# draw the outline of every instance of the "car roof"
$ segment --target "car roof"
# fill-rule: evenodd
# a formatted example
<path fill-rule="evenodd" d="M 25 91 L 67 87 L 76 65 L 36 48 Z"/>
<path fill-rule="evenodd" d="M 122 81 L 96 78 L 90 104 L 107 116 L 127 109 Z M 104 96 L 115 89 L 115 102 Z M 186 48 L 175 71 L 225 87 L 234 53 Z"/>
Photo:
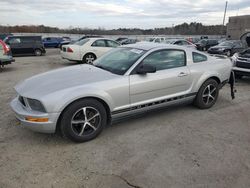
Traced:
<path fill-rule="evenodd" d="M 169 44 L 160 43 L 148 42 L 138 42 L 138 43 L 126 45 L 125 45 L 121 47 L 126 47 L 135 48 L 147 51 L 157 48 L 171 48 L 185 50 L 183 49 L 187 50 L 187 48 L 180 46 Z"/>

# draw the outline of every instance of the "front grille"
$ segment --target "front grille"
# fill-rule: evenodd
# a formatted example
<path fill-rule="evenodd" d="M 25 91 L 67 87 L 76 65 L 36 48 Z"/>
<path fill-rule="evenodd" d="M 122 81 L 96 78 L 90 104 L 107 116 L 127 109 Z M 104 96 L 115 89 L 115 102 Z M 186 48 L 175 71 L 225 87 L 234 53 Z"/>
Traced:
<path fill-rule="evenodd" d="M 18 99 L 24 107 L 25 105 L 26 107 L 25 101 L 24 103 L 24 98 L 21 96 L 19 96 Z"/>

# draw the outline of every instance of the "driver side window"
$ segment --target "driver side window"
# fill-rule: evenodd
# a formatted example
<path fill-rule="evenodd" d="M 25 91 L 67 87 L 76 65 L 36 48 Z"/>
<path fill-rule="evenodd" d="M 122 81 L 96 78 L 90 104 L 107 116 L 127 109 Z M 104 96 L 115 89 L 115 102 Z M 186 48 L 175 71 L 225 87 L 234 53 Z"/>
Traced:
<path fill-rule="evenodd" d="M 161 50 L 152 53 L 149 55 L 143 60 L 143 64 L 146 64 L 151 65 L 155 67 L 157 71 L 162 70 L 174 68 L 181 67 L 186 65 L 186 56 L 184 51 L 180 50 Z"/>

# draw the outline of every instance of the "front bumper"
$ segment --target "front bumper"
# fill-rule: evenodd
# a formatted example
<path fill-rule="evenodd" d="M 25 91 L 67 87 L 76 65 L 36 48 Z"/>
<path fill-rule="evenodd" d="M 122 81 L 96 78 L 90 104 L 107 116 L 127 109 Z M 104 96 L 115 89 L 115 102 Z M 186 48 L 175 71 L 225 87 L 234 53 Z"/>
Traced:
<path fill-rule="evenodd" d="M 30 110 L 26 108 L 19 102 L 18 97 L 17 97 L 11 101 L 10 105 L 12 109 L 15 113 L 16 118 L 21 122 L 22 126 L 37 132 L 48 133 L 55 133 L 57 121 L 60 114 L 58 113 L 44 113 L 31 110 Z M 48 122 L 31 122 L 26 120 L 26 117 L 43 118 L 48 118 Z"/>

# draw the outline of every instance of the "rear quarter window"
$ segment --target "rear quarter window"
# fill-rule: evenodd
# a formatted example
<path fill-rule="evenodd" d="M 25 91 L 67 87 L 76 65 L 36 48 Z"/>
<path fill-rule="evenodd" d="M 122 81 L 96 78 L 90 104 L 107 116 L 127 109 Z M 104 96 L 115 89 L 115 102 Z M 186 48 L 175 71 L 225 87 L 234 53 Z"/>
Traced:
<path fill-rule="evenodd" d="M 198 63 L 207 61 L 207 56 L 204 55 L 196 52 L 192 52 L 193 61 L 194 63 Z"/>
<path fill-rule="evenodd" d="M 105 40 L 104 40 L 100 39 L 102 40 L 97 40 L 94 42 L 93 42 L 92 46 L 95 47 L 106 47 L 106 45 Z"/>

